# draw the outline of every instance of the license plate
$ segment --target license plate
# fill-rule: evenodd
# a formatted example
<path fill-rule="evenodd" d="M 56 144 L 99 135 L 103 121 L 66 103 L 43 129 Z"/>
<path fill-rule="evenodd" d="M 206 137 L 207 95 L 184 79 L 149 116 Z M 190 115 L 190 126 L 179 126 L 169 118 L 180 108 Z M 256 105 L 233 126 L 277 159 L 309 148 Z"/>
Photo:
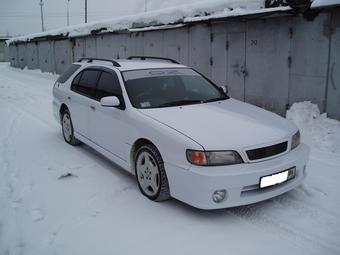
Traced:
<path fill-rule="evenodd" d="M 261 177 L 260 182 L 260 188 L 263 188 L 271 186 L 282 183 L 288 180 L 289 172 L 289 170 L 288 170 L 275 174 L 267 176 Z"/>

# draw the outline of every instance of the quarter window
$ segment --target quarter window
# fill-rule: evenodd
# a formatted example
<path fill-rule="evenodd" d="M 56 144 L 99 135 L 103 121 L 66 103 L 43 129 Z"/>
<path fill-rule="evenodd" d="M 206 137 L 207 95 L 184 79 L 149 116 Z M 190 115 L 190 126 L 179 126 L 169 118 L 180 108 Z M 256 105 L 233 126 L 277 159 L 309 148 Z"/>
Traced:
<path fill-rule="evenodd" d="M 61 75 L 60 75 L 57 81 L 57 82 L 61 83 L 65 83 L 75 72 L 76 71 L 82 66 L 78 64 L 73 64 Z"/>
<path fill-rule="evenodd" d="M 73 87 L 79 84 L 79 81 L 81 77 L 82 73 L 81 71 L 80 74 L 79 72 L 73 80 L 72 85 L 72 90 L 73 88 Z"/>

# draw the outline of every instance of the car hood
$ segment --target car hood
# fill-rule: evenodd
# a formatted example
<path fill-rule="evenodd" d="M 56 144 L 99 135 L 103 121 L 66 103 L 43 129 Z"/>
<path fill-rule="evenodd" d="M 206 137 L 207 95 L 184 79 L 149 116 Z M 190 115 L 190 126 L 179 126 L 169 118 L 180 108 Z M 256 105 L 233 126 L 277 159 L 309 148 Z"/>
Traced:
<path fill-rule="evenodd" d="M 232 150 L 264 145 L 280 141 L 287 138 L 297 131 L 297 127 L 285 119 L 275 114 L 258 107 L 232 99 L 208 103 L 162 108 L 147 109 L 139 110 L 144 114 L 182 133 L 197 142 L 207 150 Z"/>

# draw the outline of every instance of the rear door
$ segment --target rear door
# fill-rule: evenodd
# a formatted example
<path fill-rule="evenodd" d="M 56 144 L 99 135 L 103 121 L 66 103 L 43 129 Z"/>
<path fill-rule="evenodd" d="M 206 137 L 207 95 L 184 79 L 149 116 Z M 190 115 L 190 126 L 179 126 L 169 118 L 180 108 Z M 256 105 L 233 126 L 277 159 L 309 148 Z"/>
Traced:
<path fill-rule="evenodd" d="M 95 91 L 96 85 L 101 71 L 94 69 L 85 69 L 76 76 L 73 81 L 71 87 L 72 92 L 68 97 L 71 117 L 74 129 L 77 133 L 89 139 L 89 111 L 91 102 L 95 100 Z"/>
<path fill-rule="evenodd" d="M 120 100 L 122 104 L 123 101 L 122 92 L 117 74 L 112 70 L 108 70 L 106 71 L 102 71 L 98 81 L 96 93 L 96 101 L 91 101 L 89 115 L 90 139 L 99 146 L 119 158 L 126 161 L 127 157 L 124 152 L 126 132 L 129 128 L 126 122 L 126 115 L 124 110 L 114 107 L 107 107 L 101 106 L 100 102 L 101 98 L 109 96 L 117 96 Z"/>

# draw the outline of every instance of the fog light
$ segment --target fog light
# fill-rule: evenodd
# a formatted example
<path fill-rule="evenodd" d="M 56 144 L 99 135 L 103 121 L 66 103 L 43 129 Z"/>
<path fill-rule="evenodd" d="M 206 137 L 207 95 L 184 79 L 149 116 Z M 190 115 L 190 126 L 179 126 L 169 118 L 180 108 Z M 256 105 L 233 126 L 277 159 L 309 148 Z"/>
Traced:
<path fill-rule="evenodd" d="M 214 191 L 213 196 L 212 194 L 212 198 L 215 203 L 219 203 L 223 201 L 226 195 L 226 190 L 224 189 L 222 190 L 218 190 Z"/>

